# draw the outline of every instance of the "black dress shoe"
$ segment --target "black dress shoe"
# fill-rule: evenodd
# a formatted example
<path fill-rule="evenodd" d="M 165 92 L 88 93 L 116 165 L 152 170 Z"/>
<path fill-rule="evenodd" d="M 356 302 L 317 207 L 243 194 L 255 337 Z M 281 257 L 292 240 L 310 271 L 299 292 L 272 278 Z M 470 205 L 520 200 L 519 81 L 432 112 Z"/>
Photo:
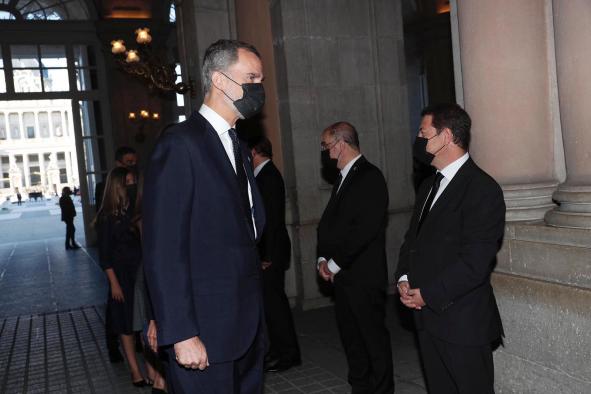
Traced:
<path fill-rule="evenodd" d="M 281 360 L 277 362 L 277 363 L 269 365 L 265 370 L 267 372 L 283 372 L 288 370 L 292 368 L 292 367 L 296 367 L 302 365 L 301 360 L 288 361 L 284 360 Z"/>

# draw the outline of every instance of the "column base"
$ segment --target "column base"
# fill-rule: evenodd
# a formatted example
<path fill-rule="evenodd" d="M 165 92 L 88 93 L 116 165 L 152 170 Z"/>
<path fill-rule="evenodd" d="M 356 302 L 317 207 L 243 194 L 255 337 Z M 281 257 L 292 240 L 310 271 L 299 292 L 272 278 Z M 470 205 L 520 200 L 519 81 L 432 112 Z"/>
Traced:
<path fill-rule="evenodd" d="M 531 221 L 542 220 L 547 212 L 556 206 L 552 200 L 553 193 L 558 185 L 558 182 L 547 182 L 545 183 L 506 185 L 502 185 L 506 205 L 507 209 L 506 214 L 506 220 L 510 222 L 517 221 Z"/>
<path fill-rule="evenodd" d="M 558 201 L 560 205 L 546 214 L 545 219 L 546 223 L 551 226 L 559 227 L 578 228 L 591 229 L 591 186 L 576 186 L 563 184 L 559 186 L 558 190 L 553 195 L 554 200 Z"/>

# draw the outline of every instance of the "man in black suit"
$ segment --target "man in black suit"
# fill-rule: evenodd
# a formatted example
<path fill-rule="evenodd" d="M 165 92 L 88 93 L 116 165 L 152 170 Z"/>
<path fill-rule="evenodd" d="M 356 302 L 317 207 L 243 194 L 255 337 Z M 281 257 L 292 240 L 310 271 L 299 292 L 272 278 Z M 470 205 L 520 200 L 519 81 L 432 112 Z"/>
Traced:
<path fill-rule="evenodd" d="M 285 272 L 289 267 L 291 251 L 291 245 L 285 222 L 285 188 L 283 179 L 279 171 L 272 161 L 272 145 L 268 138 L 263 136 L 252 140 L 250 144 L 256 181 L 265 206 L 266 225 L 258 246 L 263 272 L 263 290 L 266 322 L 270 345 L 267 357 L 266 372 L 281 372 L 301 364 L 300 350 L 295 330 L 289 302 L 285 292 Z"/>
<path fill-rule="evenodd" d="M 421 125 L 413 149 L 416 158 L 435 167 L 438 172 L 424 181 L 417 194 L 414 212 L 400 252 L 399 263 L 396 276 L 402 303 L 414 311 L 422 359 L 430 393 L 494 393 L 494 371 L 492 355 L 492 343 L 499 340 L 503 334 L 500 316 L 490 282 L 490 278 L 504 234 L 505 206 L 502 191 L 496 181 L 477 166 L 468 155 L 471 119 L 462 108 L 454 104 L 445 104 L 427 108 L 423 111 Z"/>
<path fill-rule="evenodd" d="M 322 135 L 321 149 L 329 153 L 331 159 L 335 160 L 340 173 L 334 185 L 332 195 L 318 225 L 318 272 L 324 280 L 334 282 L 335 311 L 337 323 L 349 366 L 348 380 L 354 394 L 394 393 L 394 386 L 390 336 L 385 324 L 385 313 L 387 278 L 387 270 L 385 246 L 385 232 L 387 221 L 388 195 L 385 180 L 380 170 L 361 155 L 357 131 L 349 122 L 338 122 L 325 129 Z"/>
<path fill-rule="evenodd" d="M 259 52 L 251 45 L 233 40 L 218 40 L 205 51 L 202 69 L 202 80 L 205 96 L 203 105 L 186 120 L 166 130 L 158 140 L 147 169 L 143 197 L 143 253 L 145 273 L 158 331 L 156 339 L 168 356 L 167 381 L 175 393 L 263 393 L 264 325 L 261 274 L 261 266 L 256 244 L 264 229 L 264 208 L 255 180 L 247 146 L 239 140 L 234 127 L 238 119 L 252 116 L 261 110 L 264 103 L 263 70 Z"/>

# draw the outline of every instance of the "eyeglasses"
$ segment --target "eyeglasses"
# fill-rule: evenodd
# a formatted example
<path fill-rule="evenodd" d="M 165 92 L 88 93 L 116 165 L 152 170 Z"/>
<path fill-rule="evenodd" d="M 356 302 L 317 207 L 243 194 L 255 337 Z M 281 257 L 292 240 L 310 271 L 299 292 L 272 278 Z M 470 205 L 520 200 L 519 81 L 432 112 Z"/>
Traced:
<path fill-rule="evenodd" d="M 332 143 L 326 144 L 325 142 L 321 142 L 321 151 L 326 151 L 332 149 L 332 147 L 334 147 L 339 140 L 338 139 L 334 139 Z"/>

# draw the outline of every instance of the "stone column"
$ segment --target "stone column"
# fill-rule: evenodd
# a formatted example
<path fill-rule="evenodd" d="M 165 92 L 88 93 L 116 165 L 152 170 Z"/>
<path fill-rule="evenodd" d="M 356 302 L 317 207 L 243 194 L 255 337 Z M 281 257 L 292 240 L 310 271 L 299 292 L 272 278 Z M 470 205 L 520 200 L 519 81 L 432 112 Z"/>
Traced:
<path fill-rule="evenodd" d="M 455 42 L 455 62 L 461 64 L 461 80 L 455 81 L 466 110 L 471 116 L 473 137 L 470 151 L 475 161 L 503 186 L 507 208 L 507 220 L 540 220 L 554 205 L 551 199 L 562 173 L 563 162 L 554 158 L 562 152 L 560 141 L 556 136 L 560 134 L 557 110 L 556 86 L 554 75 L 554 52 L 551 28 L 551 4 L 537 0 L 479 2 L 458 0 L 452 4 L 457 12 L 457 38 Z"/>
<path fill-rule="evenodd" d="M 26 152 L 22 154 L 23 158 L 23 168 L 25 180 L 25 185 L 27 188 L 31 187 L 30 178 L 30 170 L 29 166 L 28 153 Z"/>
<path fill-rule="evenodd" d="M 589 74 L 589 65 L 591 61 L 591 25 L 589 21 L 591 6 L 587 0 L 578 0 L 560 1 L 554 0 L 553 4 L 557 63 L 557 76 L 560 100 L 560 114 L 566 162 L 567 174 L 566 182 L 562 183 L 553 197 L 561 204 L 545 216 L 548 225 L 591 229 L 591 133 L 589 129 L 591 122 L 591 113 L 588 107 L 591 100 L 591 78 Z"/>

